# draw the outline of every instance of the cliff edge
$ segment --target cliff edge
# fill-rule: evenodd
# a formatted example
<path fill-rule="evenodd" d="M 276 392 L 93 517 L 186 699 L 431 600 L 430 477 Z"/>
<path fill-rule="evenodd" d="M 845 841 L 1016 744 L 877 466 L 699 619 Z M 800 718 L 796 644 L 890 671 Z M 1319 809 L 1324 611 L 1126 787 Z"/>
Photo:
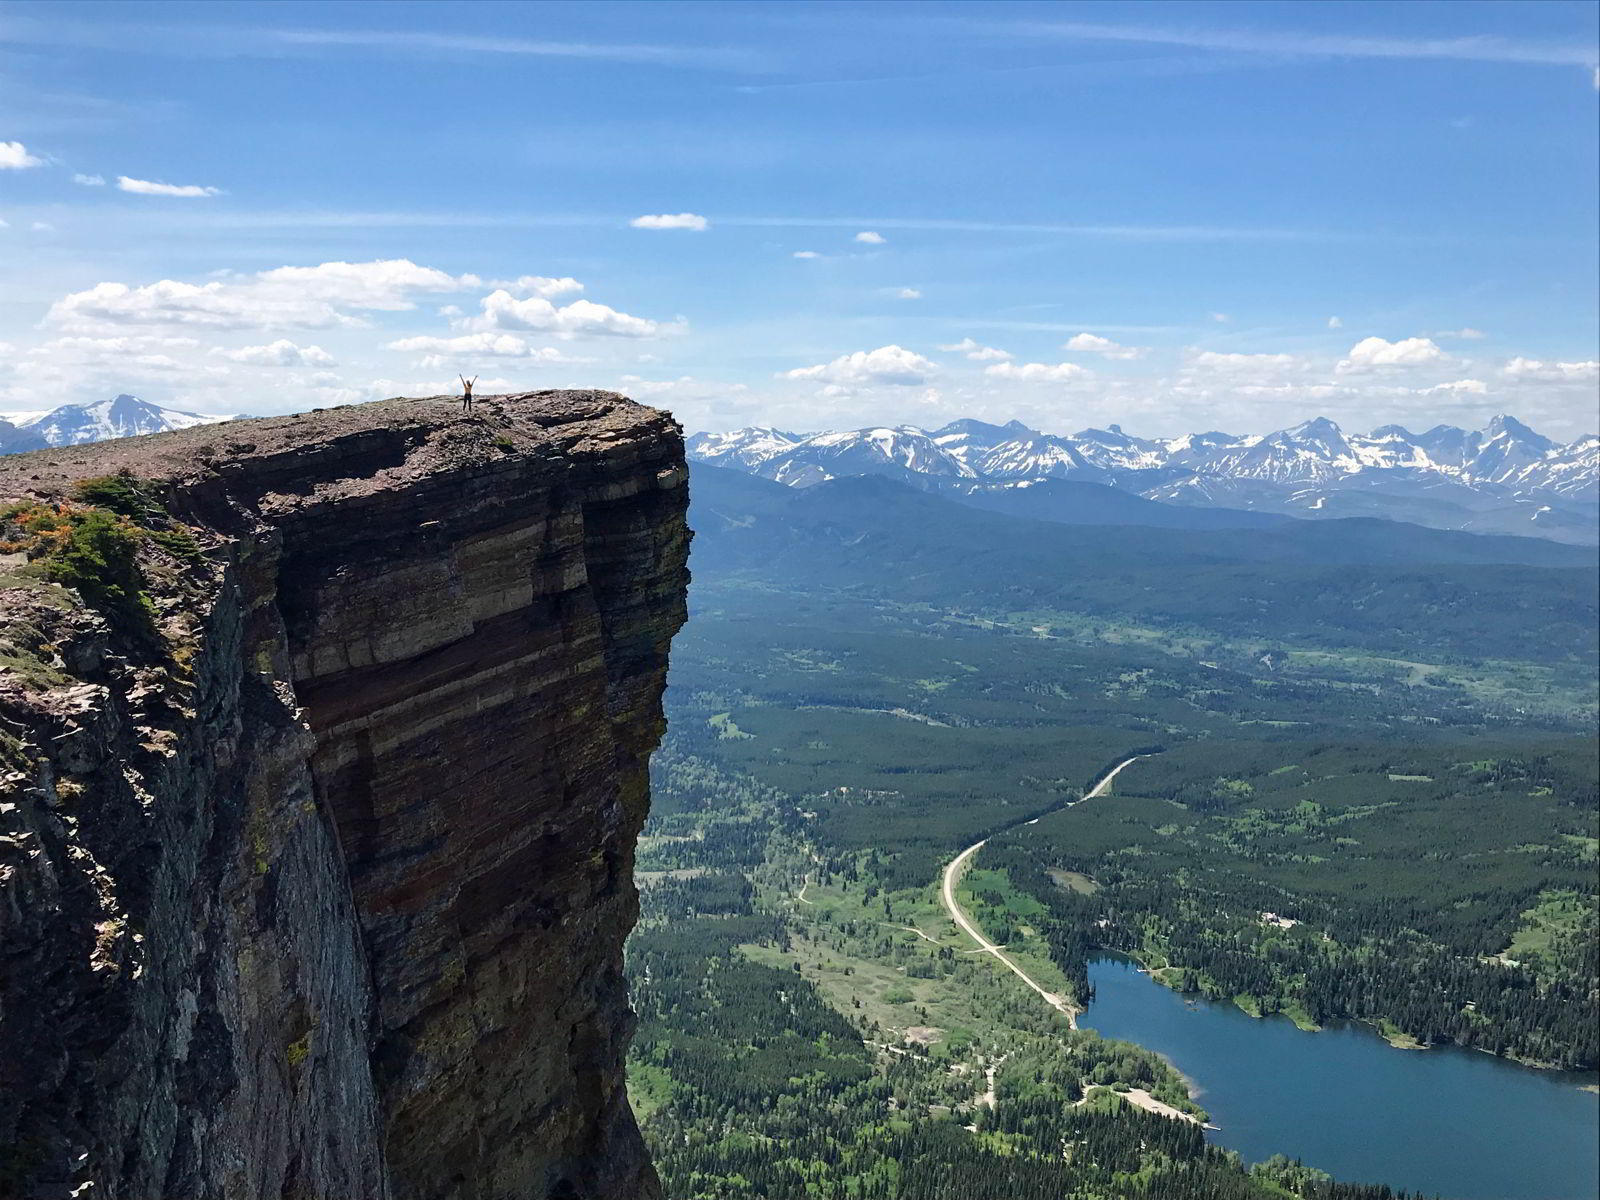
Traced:
<path fill-rule="evenodd" d="M 550 392 L 482 398 L 469 418 L 448 398 L 391 401 L 0 458 L 0 1197 L 23 1200 L 238 1198 L 285 1200 L 650 1200 L 660 1193 L 623 1092 L 622 1059 L 631 1027 L 620 957 L 636 913 L 632 850 L 648 804 L 647 759 L 660 735 L 668 643 L 686 614 L 686 485 L 681 432 L 668 416 L 606 392 Z"/>

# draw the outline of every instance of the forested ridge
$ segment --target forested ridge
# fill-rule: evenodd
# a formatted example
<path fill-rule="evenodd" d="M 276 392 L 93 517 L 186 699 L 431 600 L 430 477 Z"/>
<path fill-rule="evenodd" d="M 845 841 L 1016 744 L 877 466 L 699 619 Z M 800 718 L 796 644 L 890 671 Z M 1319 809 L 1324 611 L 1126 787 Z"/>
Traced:
<path fill-rule="evenodd" d="M 1380 1181 L 1341 1182 L 1282 1159 L 1250 1165 L 1206 1139 L 1200 1107 L 1167 1062 L 1137 1047 L 1066 1029 L 1060 1015 L 956 931 L 936 898 L 941 868 L 965 846 L 989 838 L 961 887 L 961 903 L 1044 987 L 1084 1005 L 1089 962 L 1109 952 L 1137 956 L 1162 982 L 1313 1028 L 1345 1017 L 1370 1022 L 1397 1044 L 1458 1043 L 1543 1064 L 1594 1062 L 1597 807 L 1592 677 L 1563 603 L 1579 571 L 1457 563 L 1445 572 L 1374 559 L 1373 545 L 1333 545 L 1345 569 L 1276 561 L 1237 537 L 1225 563 L 1191 540 L 1176 575 L 1135 562 L 1160 541 L 1136 536 L 1099 563 L 1108 533 L 996 545 L 988 558 L 941 554 L 949 529 L 905 530 L 892 495 L 864 531 L 848 504 L 732 548 L 703 523 L 691 620 L 675 644 L 667 743 L 656 761 L 654 810 L 639 852 L 645 917 L 629 951 L 640 1021 L 629 1088 L 674 1200 L 767 1196 L 849 1200 L 1394 1196 Z M 1327 609 L 1314 591 L 1365 578 L 1359 611 Z M 1100 772 L 1141 753 L 1107 796 L 1076 803 Z M 1525 627 L 1485 642 L 1509 597 Z M 782 561 L 755 566 L 763 537 Z M 751 538 L 738 507 L 718 515 Z M 1041 559 L 1021 574 L 1007 573 L 1024 552 Z M 755 507 L 792 501 L 763 492 Z"/>
<path fill-rule="evenodd" d="M 1154 1200 L 1180 1196 L 1221 1200 L 1402 1200 L 1407 1195 L 1382 1185 L 1346 1185 L 1284 1159 L 1247 1168 L 1233 1153 L 1209 1146 L 1199 1125 L 1142 1112 L 1116 1097 L 1119 1087 L 1158 1088 L 1178 1099 L 1182 1088 L 1168 1066 L 1145 1051 L 1087 1033 L 1011 1031 L 1016 1048 L 996 1055 L 960 1031 L 941 1046 L 901 1040 L 868 1018 L 833 1008 L 797 963 L 790 970 L 750 959 L 750 949 L 787 949 L 791 936 L 786 919 L 753 910 L 760 900 L 741 871 L 652 880 L 644 891 L 644 921 L 629 950 L 639 1024 L 629 1064 L 634 1097 L 648 1140 L 672 1200 L 722 1200 L 740 1197 L 805 1200 Z M 985 1055 L 996 1066 L 992 1106 L 982 1097 Z"/>
<path fill-rule="evenodd" d="M 1238 1001 L 1253 1012 L 1284 1012 L 1314 1026 L 1339 1017 L 1371 1021 L 1415 1044 L 1454 1043 L 1561 1067 L 1591 1068 L 1600 1060 L 1595 909 L 1577 900 L 1593 890 L 1596 804 L 1591 740 L 1575 739 L 1465 762 L 1451 749 L 1274 744 L 1265 760 L 1259 747 L 1184 745 L 1123 775 L 1115 798 L 1084 805 L 989 843 L 981 857 L 1050 911 L 1042 925 L 1058 963 L 1083 988 L 1088 961 L 1102 948 L 1132 953 L 1175 988 Z M 1092 895 L 1061 888 L 1048 871 L 1069 868 L 1094 879 Z M 1201 774 L 1226 761 L 1236 777 Z M 1574 900 L 1553 919 L 1551 896 Z M 1296 762 L 1267 769 L 1286 754 Z"/>

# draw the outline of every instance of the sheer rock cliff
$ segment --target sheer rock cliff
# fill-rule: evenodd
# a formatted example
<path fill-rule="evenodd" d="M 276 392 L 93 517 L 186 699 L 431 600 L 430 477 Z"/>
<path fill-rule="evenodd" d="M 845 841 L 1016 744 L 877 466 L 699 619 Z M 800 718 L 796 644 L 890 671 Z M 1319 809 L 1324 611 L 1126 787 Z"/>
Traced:
<path fill-rule="evenodd" d="M 81 519 L 98 494 L 82 482 L 111 476 L 137 497 L 111 531 L 135 547 L 137 596 L 106 599 L 51 568 L 45 542 L 7 542 L 0 569 L 0 1197 L 34 1199 L 653 1200 L 660 1192 L 626 1101 L 621 1066 L 631 1027 L 620 954 L 636 915 L 632 850 L 648 804 L 647 759 L 660 735 L 667 648 L 686 611 L 686 486 L 681 433 L 668 416 L 605 392 L 549 392 L 482 398 L 469 417 L 449 398 L 393 401 L 0 458 L 0 490 L 14 531 Z"/>

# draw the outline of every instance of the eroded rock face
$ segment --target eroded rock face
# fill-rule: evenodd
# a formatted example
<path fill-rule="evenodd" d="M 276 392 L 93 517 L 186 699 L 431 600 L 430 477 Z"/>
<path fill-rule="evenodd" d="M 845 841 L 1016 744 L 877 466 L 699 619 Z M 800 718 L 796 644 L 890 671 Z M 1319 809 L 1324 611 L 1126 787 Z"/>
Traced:
<path fill-rule="evenodd" d="M 0 1197 L 163 1197 L 629 1200 L 660 1195 L 623 1093 L 622 1059 L 630 1029 L 620 951 L 637 913 L 631 855 L 648 802 L 646 762 L 659 737 L 668 642 L 684 618 L 686 481 L 680 432 L 667 416 L 603 392 L 489 397 L 465 420 L 448 399 L 397 401 L 0 459 L 0 497 L 62 497 L 81 479 L 126 469 L 148 481 L 204 547 L 198 564 L 141 549 L 161 637 L 141 647 L 64 590 L 17 572 L 19 556 L 0 561 L 0 757 Z"/>

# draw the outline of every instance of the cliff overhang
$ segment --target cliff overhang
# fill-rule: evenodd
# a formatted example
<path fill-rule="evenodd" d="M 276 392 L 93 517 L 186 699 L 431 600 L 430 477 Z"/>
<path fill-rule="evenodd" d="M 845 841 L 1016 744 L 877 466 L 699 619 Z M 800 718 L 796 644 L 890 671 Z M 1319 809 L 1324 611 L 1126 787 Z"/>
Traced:
<path fill-rule="evenodd" d="M 451 398 L 403 399 L 0 458 L 0 972 L 0 1197 L 492 1197 L 615 1200 L 659 1194 L 621 1086 L 628 1016 L 620 948 L 636 914 L 632 849 L 648 804 L 647 759 L 659 738 L 668 643 L 684 617 L 688 536 L 682 433 L 666 414 L 599 391 L 481 397 L 470 417 Z"/>

